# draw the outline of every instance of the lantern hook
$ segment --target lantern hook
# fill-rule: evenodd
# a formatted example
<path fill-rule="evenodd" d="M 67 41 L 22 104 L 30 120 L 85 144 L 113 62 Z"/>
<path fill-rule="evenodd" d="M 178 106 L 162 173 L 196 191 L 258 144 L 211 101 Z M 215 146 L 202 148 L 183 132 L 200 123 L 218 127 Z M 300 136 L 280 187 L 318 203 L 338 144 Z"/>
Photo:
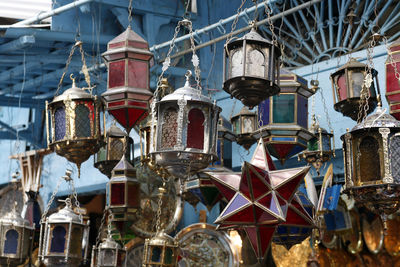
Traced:
<path fill-rule="evenodd" d="M 70 74 L 70 78 L 72 82 L 72 87 L 76 87 L 76 80 L 75 82 L 76 79 L 73 74 Z"/>

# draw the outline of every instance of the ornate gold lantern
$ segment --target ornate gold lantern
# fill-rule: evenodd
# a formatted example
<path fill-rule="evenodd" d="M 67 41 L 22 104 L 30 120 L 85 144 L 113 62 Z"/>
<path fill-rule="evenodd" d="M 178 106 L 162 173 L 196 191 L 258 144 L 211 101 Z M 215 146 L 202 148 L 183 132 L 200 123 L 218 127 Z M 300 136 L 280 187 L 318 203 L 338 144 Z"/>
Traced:
<path fill-rule="evenodd" d="M 133 139 L 128 136 L 127 134 L 114 124 L 107 130 L 106 136 L 106 142 L 105 146 L 101 147 L 95 155 L 94 160 L 94 166 L 101 172 L 110 178 L 111 178 L 111 171 L 121 159 L 124 154 L 128 161 L 133 160 L 133 150 L 134 152 L 133 143 Z"/>
<path fill-rule="evenodd" d="M 257 115 L 255 112 L 251 112 L 245 105 L 240 111 L 240 112 L 231 118 L 231 122 L 233 126 L 233 131 L 236 136 L 236 142 L 247 150 L 249 150 L 251 146 L 255 143 L 257 139 L 252 135 L 257 128 Z"/>
<path fill-rule="evenodd" d="M 185 87 L 180 88 L 173 93 L 164 97 L 159 101 L 155 103 L 156 114 L 153 114 L 153 118 L 157 117 L 156 122 L 154 149 L 149 153 L 154 157 L 156 164 L 166 169 L 171 175 L 182 179 L 195 172 L 208 166 L 209 163 L 216 159 L 217 126 L 220 109 L 209 97 L 202 95 L 201 91 L 190 86 L 190 80 L 191 72 L 187 71 Z M 152 139 L 149 143 L 152 144 Z"/>
<path fill-rule="evenodd" d="M 79 172 L 81 163 L 87 160 L 90 156 L 98 151 L 102 144 L 100 124 L 100 114 L 102 107 L 101 103 L 96 97 L 84 91 L 84 89 L 76 87 L 75 80 L 71 75 L 72 82 L 72 87 L 60 95 L 55 97 L 52 102 L 46 104 L 47 139 L 49 147 L 54 150 L 59 155 L 76 164 Z M 48 116 L 50 112 L 50 124 Z"/>
<path fill-rule="evenodd" d="M 241 37 L 230 42 L 225 46 L 224 53 L 225 59 L 223 63 L 223 89 L 233 97 L 238 99 L 246 106 L 252 108 L 257 105 L 263 100 L 280 92 L 279 83 L 280 49 L 267 39 L 265 39 L 257 32 L 254 26 L 250 32 Z"/>
<path fill-rule="evenodd" d="M 353 129 L 342 136 L 345 165 L 345 181 L 346 189 L 354 198 L 358 204 L 363 206 L 372 211 L 381 215 L 384 222 L 386 221 L 386 215 L 394 213 L 399 209 L 400 197 L 400 170 L 399 166 L 400 158 L 400 122 L 390 115 L 385 113 L 381 108 L 379 103 L 376 113 L 367 117 L 363 122 L 356 125 Z"/>
<path fill-rule="evenodd" d="M 143 259 L 143 267 L 152 267 L 159 266 L 166 267 L 170 266 L 173 267 L 177 266 L 178 254 L 178 244 L 175 239 L 171 237 L 164 232 L 160 230 L 156 235 L 156 236 L 150 239 L 146 239 L 145 243 Z"/>
<path fill-rule="evenodd" d="M 149 49 L 148 43 L 136 33 L 128 26 L 127 30 L 108 43 L 108 50 L 101 55 L 106 61 L 108 68 L 108 82 L 107 91 L 101 95 L 105 101 L 107 110 L 126 130 L 129 133 L 133 126 L 145 118 L 148 114 L 149 106 L 149 102 L 153 95 L 149 88 L 149 75 L 150 61 L 153 56 Z"/>
<path fill-rule="evenodd" d="M 25 261 L 30 255 L 33 243 L 33 238 L 35 226 L 32 226 L 28 220 L 23 219 L 16 209 L 17 202 L 15 202 L 13 209 L 0 218 L 0 262 L 1 266 L 16 266 L 24 263 Z M 17 190 L 17 181 L 14 177 L 11 182 L 14 184 L 14 190 Z"/>
<path fill-rule="evenodd" d="M 335 110 L 356 121 L 358 120 L 358 116 L 362 90 L 365 85 L 365 78 L 367 74 L 367 68 L 365 64 L 359 62 L 352 57 L 349 61 L 335 72 L 331 74 L 331 78 L 333 91 L 334 107 Z M 367 114 L 371 113 L 376 108 L 377 104 L 376 90 L 379 90 L 379 85 L 377 77 L 378 72 L 373 68 L 371 71 L 373 82 L 368 90 L 368 107 Z"/>

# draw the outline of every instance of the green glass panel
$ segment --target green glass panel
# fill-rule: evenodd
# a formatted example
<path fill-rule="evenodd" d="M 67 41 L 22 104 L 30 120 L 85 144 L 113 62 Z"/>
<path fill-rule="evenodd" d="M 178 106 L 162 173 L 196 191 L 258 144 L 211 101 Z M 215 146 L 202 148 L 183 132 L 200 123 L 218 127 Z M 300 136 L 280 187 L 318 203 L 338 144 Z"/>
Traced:
<path fill-rule="evenodd" d="M 294 123 L 295 98 L 294 94 L 280 94 L 282 95 L 277 95 L 273 96 L 273 123 Z"/>
<path fill-rule="evenodd" d="M 234 122 L 234 133 L 237 134 L 241 134 L 240 120 L 238 117 Z"/>
<path fill-rule="evenodd" d="M 159 263 L 161 259 L 161 248 L 159 247 L 153 247 L 152 252 L 152 256 L 151 261 L 157 263 Z"/>
<path fill-rule="evenodd" d="M 318 138 L 312 138 L 308 143 L 308 150 L 311 151 L 315 151 L 319 150 Z"/>
<path fill-rule="evenodd" d="M 167 264 L 172 264 L 173 252 L 171 248 L 166 248 L 165 252 L 164 263 Z"/>

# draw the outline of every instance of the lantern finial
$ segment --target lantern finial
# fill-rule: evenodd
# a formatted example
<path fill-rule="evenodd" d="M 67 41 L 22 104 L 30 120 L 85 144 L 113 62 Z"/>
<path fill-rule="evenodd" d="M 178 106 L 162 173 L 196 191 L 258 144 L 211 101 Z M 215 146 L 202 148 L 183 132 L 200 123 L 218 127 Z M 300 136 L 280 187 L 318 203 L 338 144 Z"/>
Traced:
<path fill-rule="evenodd" d="M 186 79 L 186 81 L 184 86 L 186 87 L 190 87 L 190 77 L 192 76 L 192 72 L 189 70 L 187 70 L 185 75 Z"/>

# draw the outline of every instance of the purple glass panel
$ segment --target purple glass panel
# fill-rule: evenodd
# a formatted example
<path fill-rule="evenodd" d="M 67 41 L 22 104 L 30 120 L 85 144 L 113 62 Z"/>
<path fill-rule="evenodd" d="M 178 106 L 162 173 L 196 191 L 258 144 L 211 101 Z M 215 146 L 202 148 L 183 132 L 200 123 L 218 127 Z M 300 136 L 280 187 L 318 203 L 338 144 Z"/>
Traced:
<path fill-rule="evenodd" d="M 271 122 L 269 121 L 270 113 L 270 98 L 267 98 L 267 99 L 261 102 L 258 106 L 258 117 L 261 122 L 261 125 L 267 125 Z"/>
<path fill-rule="evenodd" d="M 56 141 L 61 140 L 65 137 L 66 132 L 65 121 L 65 112 L 64 108 L 57 108 L 54 115 L 55 123 L 55 139 Z"/>
<path fill-rule="evenodd" d="M 227 208 L 223 214 L 220 216 L 224 216 L 236 210 L 249 203 L 249 201 L 241 195 L 237 193 L 233 200 L 229 203 Z"/>
<path fill-rule="evenodd" d="M 297 115 L 297 124 L 307 129 L 308 125 L 308 99 L 300 95 L 298 95 L 297 98 L 298 98 Z"/>
<path fill-rule="evenodd" d="M 64 253 L 65 245 L 66 230 L 65 229 L 63 226 L 55 226 L 52 232 L 52 237 L 50 249 L 50 252 L 59 253 Z"/>
<path fill-rule="evenodd" d="M 7 254 L 15 254 L 17 253 L 18 241 L 18 237 L 19 235 L 17 231 L 12 229 L 10 230 L 8 230 L 6 234 L 6 239 L 4 245 L 4 253 Z"/>

